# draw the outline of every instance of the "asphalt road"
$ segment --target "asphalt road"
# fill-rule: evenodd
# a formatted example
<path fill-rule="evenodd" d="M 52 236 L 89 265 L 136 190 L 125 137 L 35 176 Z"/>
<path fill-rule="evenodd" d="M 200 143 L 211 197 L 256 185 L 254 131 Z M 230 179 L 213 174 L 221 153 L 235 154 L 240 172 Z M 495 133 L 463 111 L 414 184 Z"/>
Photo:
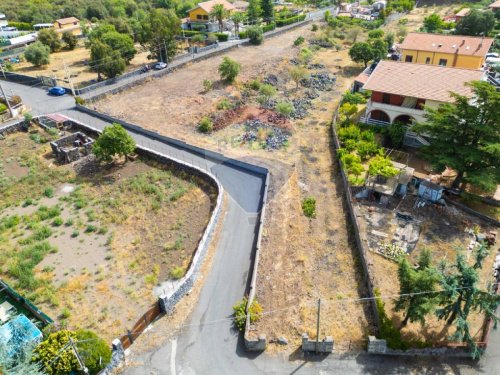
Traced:
<path fill-rule="evenodd" d="M 223 219 L 222 232 L 214 258 L 211 271 L 204 282 L 198 303 L 188 319 L 190 327 L 183 329 L 176 338 L 157 349 L 134 357 L 135 362 L 142 362 L 141 366 L 125 368 L 125 374 L 137 375 L 184 374 L 388 374 L 500 374 L 500 331 L 494 331 L 486 354 L 479 364 L 464 360 L 432 358 L 423 359 L 374 356 L 361 353 L 346 356 L 332 355 L 325 357 L 304 357 L 299 351 L 288 357 L 271 356 L 265 353 L 258 355 L 249 354 L 244 351 L 240 336 L 231 326 L 232 304 L 243 295 L 247 284 L 252 248 L 256 233 L 256 219 L 260 207 L 262 178 L 222 164 L 217 164 L 205 159 L 135 133 L 131 132 L 138 144 L 210 170 L 218 177 L 229 196 L 227 213 Z M 94 127 L 102 129 L 107 122 L 75 110 L 73 98 L 67 96 L 56 98 L 48 96 L 44 90 L 3 81 L 4 86 L 22 97 L 34 115 L 59 112 Z"/>

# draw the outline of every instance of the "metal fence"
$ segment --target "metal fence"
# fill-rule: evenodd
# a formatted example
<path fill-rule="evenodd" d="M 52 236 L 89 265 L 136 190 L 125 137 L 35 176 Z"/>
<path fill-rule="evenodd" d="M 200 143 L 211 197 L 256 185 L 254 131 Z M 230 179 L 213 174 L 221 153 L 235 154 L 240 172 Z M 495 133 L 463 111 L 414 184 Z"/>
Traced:
<path fill-rule="evenodd" d="M 129 348 L 133 343 L 144 331 L 150 324 L 158 319 L 162 314 L 159 302 L 157 301 L 139 318 L 132 328 L 132 329 L 127 331 L 127 333 L 119 338 L 122 344 L 124 349 Z"/>

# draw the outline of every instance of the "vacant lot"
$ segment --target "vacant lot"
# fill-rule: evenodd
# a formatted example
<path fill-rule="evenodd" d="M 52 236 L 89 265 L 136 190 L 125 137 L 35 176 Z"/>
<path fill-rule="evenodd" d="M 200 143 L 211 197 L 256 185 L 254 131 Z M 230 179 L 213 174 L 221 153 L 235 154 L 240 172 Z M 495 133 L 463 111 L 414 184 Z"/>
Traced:
<path fill-rule="evenodd" d="M 209 219 L 216 192 L 203 182 L 183 173 L 164 169 L 161 165 L 145 160 L 107 166 L 99 165 L 92 156 L 86 157 L 71 165 L 58 165 L 53 158 L 48 144 L 44 142 L 50 135 L 39 129 L 35 132 L 12 134 L 0 142 L 0 275 L 22 294 L 34 301 L 41 309 L 65 326 L 98 329 L 104 337 L 111 339 L 125 332 L 155 299 L 152 290 L 158 281 L 182 277 Z"/>
<path fill-rule="evenodd" d="M 90 50 L 85 48 L 81 44 L 73 51 L 64 50 L 50 54 L 50 64 L 42 67 L 35 67 L 30 63 L 25 61 L 14 65 L 14 72 L 35 77 L 42 76 L 58 79 L 60 84 L 65 81 L 67 85 L 67 73 L 71 75 L 73 83 L 76 87 L 82 87 L 97 82 L 97 73 L 90 71 L 88 64 L 90 57 Z M 146 58 L 150 53 L 146 51 L 142 51 L 141 47 L 137 45 L 136 48 L 138 52 L 127 67 L 125 71 L 132 71 L 152 61 Z M 65 70 L 66 63 L 68 73 Z"/>

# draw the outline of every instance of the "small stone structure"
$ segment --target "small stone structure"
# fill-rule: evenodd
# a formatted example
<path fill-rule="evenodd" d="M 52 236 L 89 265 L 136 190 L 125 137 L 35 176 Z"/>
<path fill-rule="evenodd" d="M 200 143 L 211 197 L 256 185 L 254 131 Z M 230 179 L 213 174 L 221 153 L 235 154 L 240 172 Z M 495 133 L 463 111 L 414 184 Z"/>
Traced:
<path fill-rule="evenodd" d="M 77 132 L 64 137 L 63 137 L 56 141 L 52 142 L 50 144 L 55 156 L 58 161 L 64 164 L 70 163 L 79 159 L 83 155 L 88 155 L 91 151 L 94 140 L 81 132 Z"/>
<path fill-rule="evenodd" d="M 265 350 L 266 348 L 266 342 L 267 344 L 266 335 L 264 334 L 260 334 L 257 339 L 248 339 L 245 334 L 244 338 L 245 348 L 248 351 L 255 351 L 260 352 Z"/>
<path fill-rule="evenodd" d="M 334 350 L 334 341 L 331 336 L 327 336 L 321 340 L 319 340 L 317 344 L 316 340 L 309 340 L 308 336 L 305 332 L 302 336 L 302 352 L 316 352 L 324 354 L 327 353 L 332 353 Z"/>
<path fill-rule="evenodd" d="M 367 349 L 368 353 L 375 354 L 383 354 L 387 352 L 387 344 L 386 340 L 380 339 L 378 339 L 374 336 L 369 336 L 368 339 L 368 345 Z"/>

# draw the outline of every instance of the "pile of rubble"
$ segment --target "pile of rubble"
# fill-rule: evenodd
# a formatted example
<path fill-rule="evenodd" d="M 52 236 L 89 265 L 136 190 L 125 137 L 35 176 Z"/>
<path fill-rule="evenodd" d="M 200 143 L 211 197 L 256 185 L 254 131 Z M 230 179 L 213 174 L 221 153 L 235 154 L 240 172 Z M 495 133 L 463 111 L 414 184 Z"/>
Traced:
<path fill-rule="evenodd" d="M 290 117 L 294 119 L 303 119 L 307 116 L 308 112 L 308 111 L 312 106 L 311 99 L 305 98 L 297 98 L 292 101 L 293 106 L 295 110 L 291 113 Z"/>
<path fill-rule="evenodd" d="M 321 91 L 330 91 L 333 85 L 336 81 L 336 77 L 326 72 L 322 72 L 316 73 L 311 74 L 309 78 L 301 80 L 301 85 L 307 88 L 310 88 Z"/>
<path fill-rule="evenodd" d="M 268 84 L 273 86 L 277 86 L 279 82 L 279 80 L 277 76 L 273 74 L 269 74 L 263 79 L 263 83 Z"/>
<path fill-rule="evenodd" d="M 325 65 L 321 64 L 310 64 L 306 67 L 309 69 L 325 69 Z"/>
<path fill-rule="evenodd" d="M 263 142 L 263 148 L 270 151 L 279 149 L 283 147 L 288 141 L 290 134 L 288 131 L 279 128 L 263 122 L 259 120 L 249 120 L 244 123 L 245 131 L 239 140 L 243 142 L 249 142 L 258 140 L 258 134 L 261 129 L 265 130 L 266 134 L 266 138 Z"/>

